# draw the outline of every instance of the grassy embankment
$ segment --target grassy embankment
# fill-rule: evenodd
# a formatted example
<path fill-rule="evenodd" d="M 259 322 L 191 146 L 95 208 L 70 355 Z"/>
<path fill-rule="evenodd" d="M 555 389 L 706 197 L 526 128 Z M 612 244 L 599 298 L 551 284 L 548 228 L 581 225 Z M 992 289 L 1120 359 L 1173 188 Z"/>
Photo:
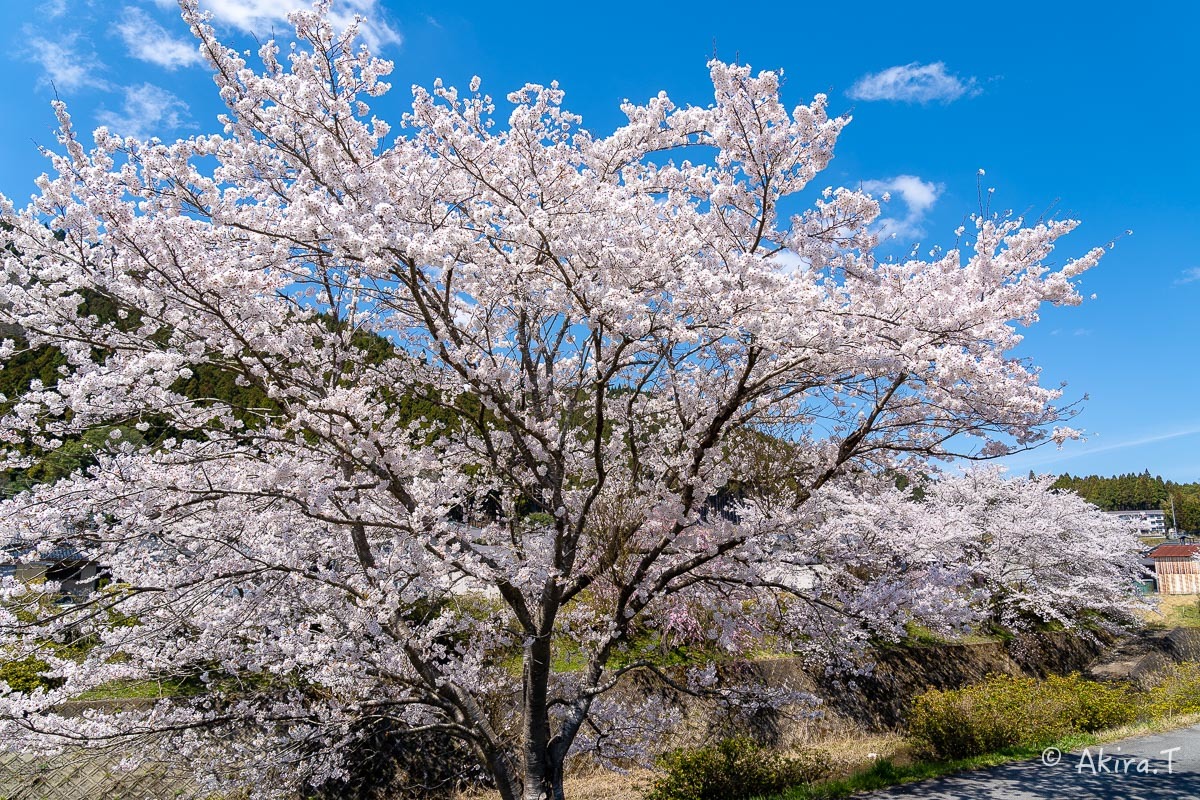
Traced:
<path fill-rule="evenodd" d="M 1200 595 L 1158 595 L 1158 609 L 1154 611 L 1146 611 L 1143 616 L 1151 627 L 1171 628 L 1193 628 L 1200 627 Z"/>

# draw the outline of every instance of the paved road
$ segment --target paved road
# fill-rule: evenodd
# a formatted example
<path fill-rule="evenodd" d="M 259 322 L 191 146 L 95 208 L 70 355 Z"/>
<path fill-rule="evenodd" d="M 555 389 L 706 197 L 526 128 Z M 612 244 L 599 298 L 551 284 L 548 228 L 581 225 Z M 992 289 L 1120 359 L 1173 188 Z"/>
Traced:
<path fill-rule="evenodd" d="M 1162 734 L 1141 737 L 1085 750 L 1058 754 L 1046 752 L 1041 760 L 1014 763 L 904 786 L 864 796 L 876 800 L 887 798 L 916 798 L 930 800 L 1200 800 L 1200 725 Z"/>

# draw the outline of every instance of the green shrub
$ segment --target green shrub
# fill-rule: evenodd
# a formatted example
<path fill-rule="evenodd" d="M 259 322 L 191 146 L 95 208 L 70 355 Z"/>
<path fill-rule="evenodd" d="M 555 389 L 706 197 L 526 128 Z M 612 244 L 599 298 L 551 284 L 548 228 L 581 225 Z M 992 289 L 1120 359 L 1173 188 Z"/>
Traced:
<path fill-rule="evenodd" d="M 1046 680 L 1047 689 L 1060 695 L 1076 698 L 1077 704 L 1076 715 L 1073 720 L 1074 727 L 1080 731 L 1089 733 L 1121 726 L 1135 721 L 1141 714 L 1141 704 L 1133 688 L 1125 684 L 1100 682 L 1083 679 L 1077 673 L 1067 677 L 1053 676 Z"/>
<path fill-rule="evenodd" d="M 1138 707 L 1129 687 L 1088 681 L 1076 675 L 1039 679 L 998 675 L 974 685 L 951 691 L 930 690 L 915 699 L 908 721 L 909 734 L 927 754 L 940 759 L 959 759 L 1012 748 L 1038 748 L 1072 733 L 1091 732 L 1128 723 L 1138 717 Z"/>
<path fill-rule="evenodd" d="M 1190 661 L 1172 665 L 1168 670 L 1158 676 L 1155 684 L 1148 690 L 1146 698 L 1146 710 L 1149 716 L 1156 718 L 1200 712 L 1200 662 Z"/>
<path fill-rule="evenodd" d="M 550 528 L 554 526 L 556 519 L 553 515 L 543 512 L 532 512 L 524 516 L 525 523 L 532 528 Z"/>
<path fill-rule="evenodd" d="M 781 792 L 790 787 L 818 780 L 829 773 L 829 766 L 818 754 L 810 753 L 786 757 L 763 748 L 747 738 L 725 739 L 713 746 L 694 749 L 678 750 L 661 757 L 659 764 L 664 771 L 645 796 L 647 800 L 736 800 Z"/>
<path fill-rule="evenodd" d="M 51 689 L 61 686 L 64 681 L 60 678 L 53 678 L 45 677 L 42 673 L 49 669 L 49 665 L 44 661 L 33 656 L 28 656 L 22 659 L 0 662 L 0 681 L 7 684 L 10 691 L 29 693 L 38 688 Z"/>

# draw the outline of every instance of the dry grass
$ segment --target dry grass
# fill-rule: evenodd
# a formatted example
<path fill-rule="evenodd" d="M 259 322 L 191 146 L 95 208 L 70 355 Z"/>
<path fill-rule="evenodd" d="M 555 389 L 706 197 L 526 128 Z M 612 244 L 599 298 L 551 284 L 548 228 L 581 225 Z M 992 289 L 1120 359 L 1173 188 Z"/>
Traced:
<path fill-rule="evenodd" d="M 876 759 L 888 759 L 897 764 L 905 764 L 912 760 L 912 747 L 898 734 L 864 734 L 858 735 L 846 734 L 808 743 L 802 749 L 821 752 L 828 760 L 834 777 L 846 776 L 862 769 Z M 576 768 L 569 773 L 564 785 L 565 795 L 573 800 L 640 800 L 657 775 L 654 771 L 647 769 L 636 769 L 625 772 L 619 772 L 591 765 Z M 456 795 L 456 800 L 498 800 L 499 794 L 493 791 L 475 791 Z"/>
<path fill-rule="evenodd" d="M 1200 595 L 1160 595 L 1156 596 L 1159 605 L 1154 609 L 1146 609 L 1140 613 L 1150 625 L 1172 628 L 1177 627 L 1200 627 Z"/>
<path fill-rule="evenodd" d="M 1200 712 L 1181 715 L 1176 715 L 1138 722 L 1127 725 L 1105 730 L 1095 735 L 1098 744 L 1107 744 L 1112 742 L 1175 730 L 1194 726 L 1200 722 Z"/>
<path fill-rule="evenodd" d="M 817 751 L 825 755 L 831 767 L 833 776 L 844 776 L 861 769 L 863 765 L 878 759 L 888 759 L 896 763 L 906 763 L 912 759 L 912 747 L 901 735 L 894 733 L 864 733 L 860 735 L 848 735 L 830 738 L 824 741 L 811 743 L 806 749 Z"/>
<path fill-rule="evenodd" d="M 564 795 L 575 800 L 640 800 L 654 778 L 653 771 L 641 769 L 624 772 L 618 772 L 597 767 L 590 767 L 586 769 L 578 769 L 564 779 Z M 455 795 L 455 800 L 498 800 L 500 796 L 496 791 L 472 791 Z"/>

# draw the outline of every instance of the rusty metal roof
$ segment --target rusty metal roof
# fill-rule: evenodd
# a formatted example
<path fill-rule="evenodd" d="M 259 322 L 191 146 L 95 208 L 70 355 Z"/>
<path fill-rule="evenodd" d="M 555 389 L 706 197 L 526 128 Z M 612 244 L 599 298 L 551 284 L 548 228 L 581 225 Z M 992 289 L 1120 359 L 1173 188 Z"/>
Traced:
<path fill-rule="evenodd" d="M 1154 548 L 1148 555 L 1151 559 L 1164 558 L 1188 558 L 1195 557 L 1200 551 L 1200 545 L 1190 544 L 1163 544 Z"/>

